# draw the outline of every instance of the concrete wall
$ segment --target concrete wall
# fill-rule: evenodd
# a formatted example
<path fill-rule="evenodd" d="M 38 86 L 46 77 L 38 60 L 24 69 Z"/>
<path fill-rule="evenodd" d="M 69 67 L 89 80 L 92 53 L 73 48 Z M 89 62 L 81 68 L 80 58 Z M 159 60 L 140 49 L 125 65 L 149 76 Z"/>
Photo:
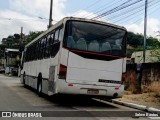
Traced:
<path fill-rule="evenodd" d="M 141 85 L 139 85 L 139 80 L 138 82 L 137 75 L 138 73 L 136 71 L 136 64 L 128 64 L 127 67 L 127 76 L 125 84 L 125 90 L 133 91 L 133 92 L 137 91 L 140 86 L 142 91 L 142 92 L 146 92 L 149 85 L 150 87 L 151 83 L 156 82 L 154 81 L 158 82 L 156 81 L 160 82 L 160 63 L 144 63 L 146 64 L 142 64 L 142 78 L 140 82 L 141 82 Z"/>
<path fill-rule="evenodd" d="M 125 90 L 134 91 L 135 90 L 136 78 L 136 64 L 127 64 L 127 70 L 126 68 L 127 72 L 125 84 Z"/>

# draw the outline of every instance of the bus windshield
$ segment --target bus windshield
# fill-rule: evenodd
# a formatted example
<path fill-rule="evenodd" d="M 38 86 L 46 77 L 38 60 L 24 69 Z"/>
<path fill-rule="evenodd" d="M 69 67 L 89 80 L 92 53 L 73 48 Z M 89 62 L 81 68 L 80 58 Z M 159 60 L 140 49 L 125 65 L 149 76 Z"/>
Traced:
<path fill-rule="evenodd" d="M 126 36 L 126 31 L 122 29 L 107 25 L 99 24 L 90 22 L 74 21 L 68 21 L 66 25 L 64 41 L 64 47 L 65 47 L 71 50 L 79 50 L 83 51 L 92 52 L 103 54 L 108 54 L 118 56 L 125 56 L 125 51 L 126 44 L 125 46 L 126 40 L 125 42 Z"/>

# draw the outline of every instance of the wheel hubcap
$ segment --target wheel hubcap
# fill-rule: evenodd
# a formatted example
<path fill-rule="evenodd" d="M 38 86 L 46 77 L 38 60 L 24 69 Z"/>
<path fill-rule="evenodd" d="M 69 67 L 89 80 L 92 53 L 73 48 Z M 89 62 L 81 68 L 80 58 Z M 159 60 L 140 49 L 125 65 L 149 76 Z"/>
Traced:
<path fill-rule="evenodd" d="M 41 83 L 39 83 L 39 87 L 38 88 L 40 94 L 41 91 Z"/>

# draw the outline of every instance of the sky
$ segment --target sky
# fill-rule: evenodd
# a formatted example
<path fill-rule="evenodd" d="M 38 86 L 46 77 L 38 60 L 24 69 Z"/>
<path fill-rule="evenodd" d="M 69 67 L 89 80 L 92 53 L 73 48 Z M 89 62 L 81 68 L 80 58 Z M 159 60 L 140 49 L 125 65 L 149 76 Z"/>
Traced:
<path fill-rule="evenodd" d="M 135 3 L 133 2 L 140 1 L 135 4 L 129 6 L 116 12 L 115 12 L 96 20 L 104 21 L 116 24 L 122 26 L 126 27 L 128 31 L 133 31 L 131 32 L 143 34 L 144 29 L 144 6 L 145 0 L 53 0 L 53 24 L 54 24 L 58 21 L 64 17 L 69 16 L 82 17 L 92 19 L 97 16 L 101 14 L 107 12 L 108 14 L 110 9 L 111 10 L 124 3 L 125 2 L 130 1 L 130 3 Z M 26 35 L 27 34 L 31 31 L 39 31 L 46 30 L 47 28 L 49 16 L 50 2 L 50 0 L 1 0 L 0 9 L 0 40 L 1 42 L 2 38 L 6 38 L 8 35 L 12 35 L 16 33 L 20 33 L 21 29 L 21 27 L 23 27 L 23 31 Z M 147 25 L 147 36 L 151 36 L 156 37 L 159 39 L 157 31 L 160 31 L 160 17 L 159 13 L 160 7 L 160 0 L 148 0 L 148 4 Z"/>

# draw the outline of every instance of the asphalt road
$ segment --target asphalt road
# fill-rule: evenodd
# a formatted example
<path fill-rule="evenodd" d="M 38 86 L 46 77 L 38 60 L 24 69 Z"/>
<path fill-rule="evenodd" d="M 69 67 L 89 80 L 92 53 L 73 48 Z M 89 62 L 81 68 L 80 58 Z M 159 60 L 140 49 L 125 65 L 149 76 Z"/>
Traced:
<path fill-rule="evenodd" d="M 135 111 L 139 112 L 139 111 L 132 108 L 130 108 L 123 106 L 107 102 L 105 103 L 98 101 L 94 99 L 87 99 L 82 97 L 66 96 L 50 97 L 45 96 L 41 97 L 38 96 L 34 90 L 28 87 L 26 88 L 21 84 L 19 78 L 15 77 L 9 77 L 2 75 L 0 75 L 0 110 L 1 112 L 6 111 L 24 112 L 33 111 L 40 111 L 45 114 L 48 113 L 47 115 L 49 116 L 53 116 L 54 113 L 55 117 L 50 117 L 34 118 L 20 118 L 23 119 L 42 119 L 46 120 L 50 119 L 63 120 L 64 118 L 70 120 L 86 120 L 84 119 L 91 120 L 110 120 L 114 119 L 119 120 L 137 119 L 138 118 L 126 117 L 115 117 L 114 115 L 121 116 L 122 112 L 116 112 L 119 111 L 123 111 L 123 113 L 125 113 L 129 111 Z M 108 112 L 108 116 L 112 116 L 110 115 L 113 114 L 114 117 L 109 117 L 105 116 L 104 117 L 102 113 Z M 151 118 L 141 117 L 140 116 L 139 120 L 145 119 L 149 119 Z M 0 118 L 1 119 L 13 119 L 17 120 L 17 118 Z"/>

